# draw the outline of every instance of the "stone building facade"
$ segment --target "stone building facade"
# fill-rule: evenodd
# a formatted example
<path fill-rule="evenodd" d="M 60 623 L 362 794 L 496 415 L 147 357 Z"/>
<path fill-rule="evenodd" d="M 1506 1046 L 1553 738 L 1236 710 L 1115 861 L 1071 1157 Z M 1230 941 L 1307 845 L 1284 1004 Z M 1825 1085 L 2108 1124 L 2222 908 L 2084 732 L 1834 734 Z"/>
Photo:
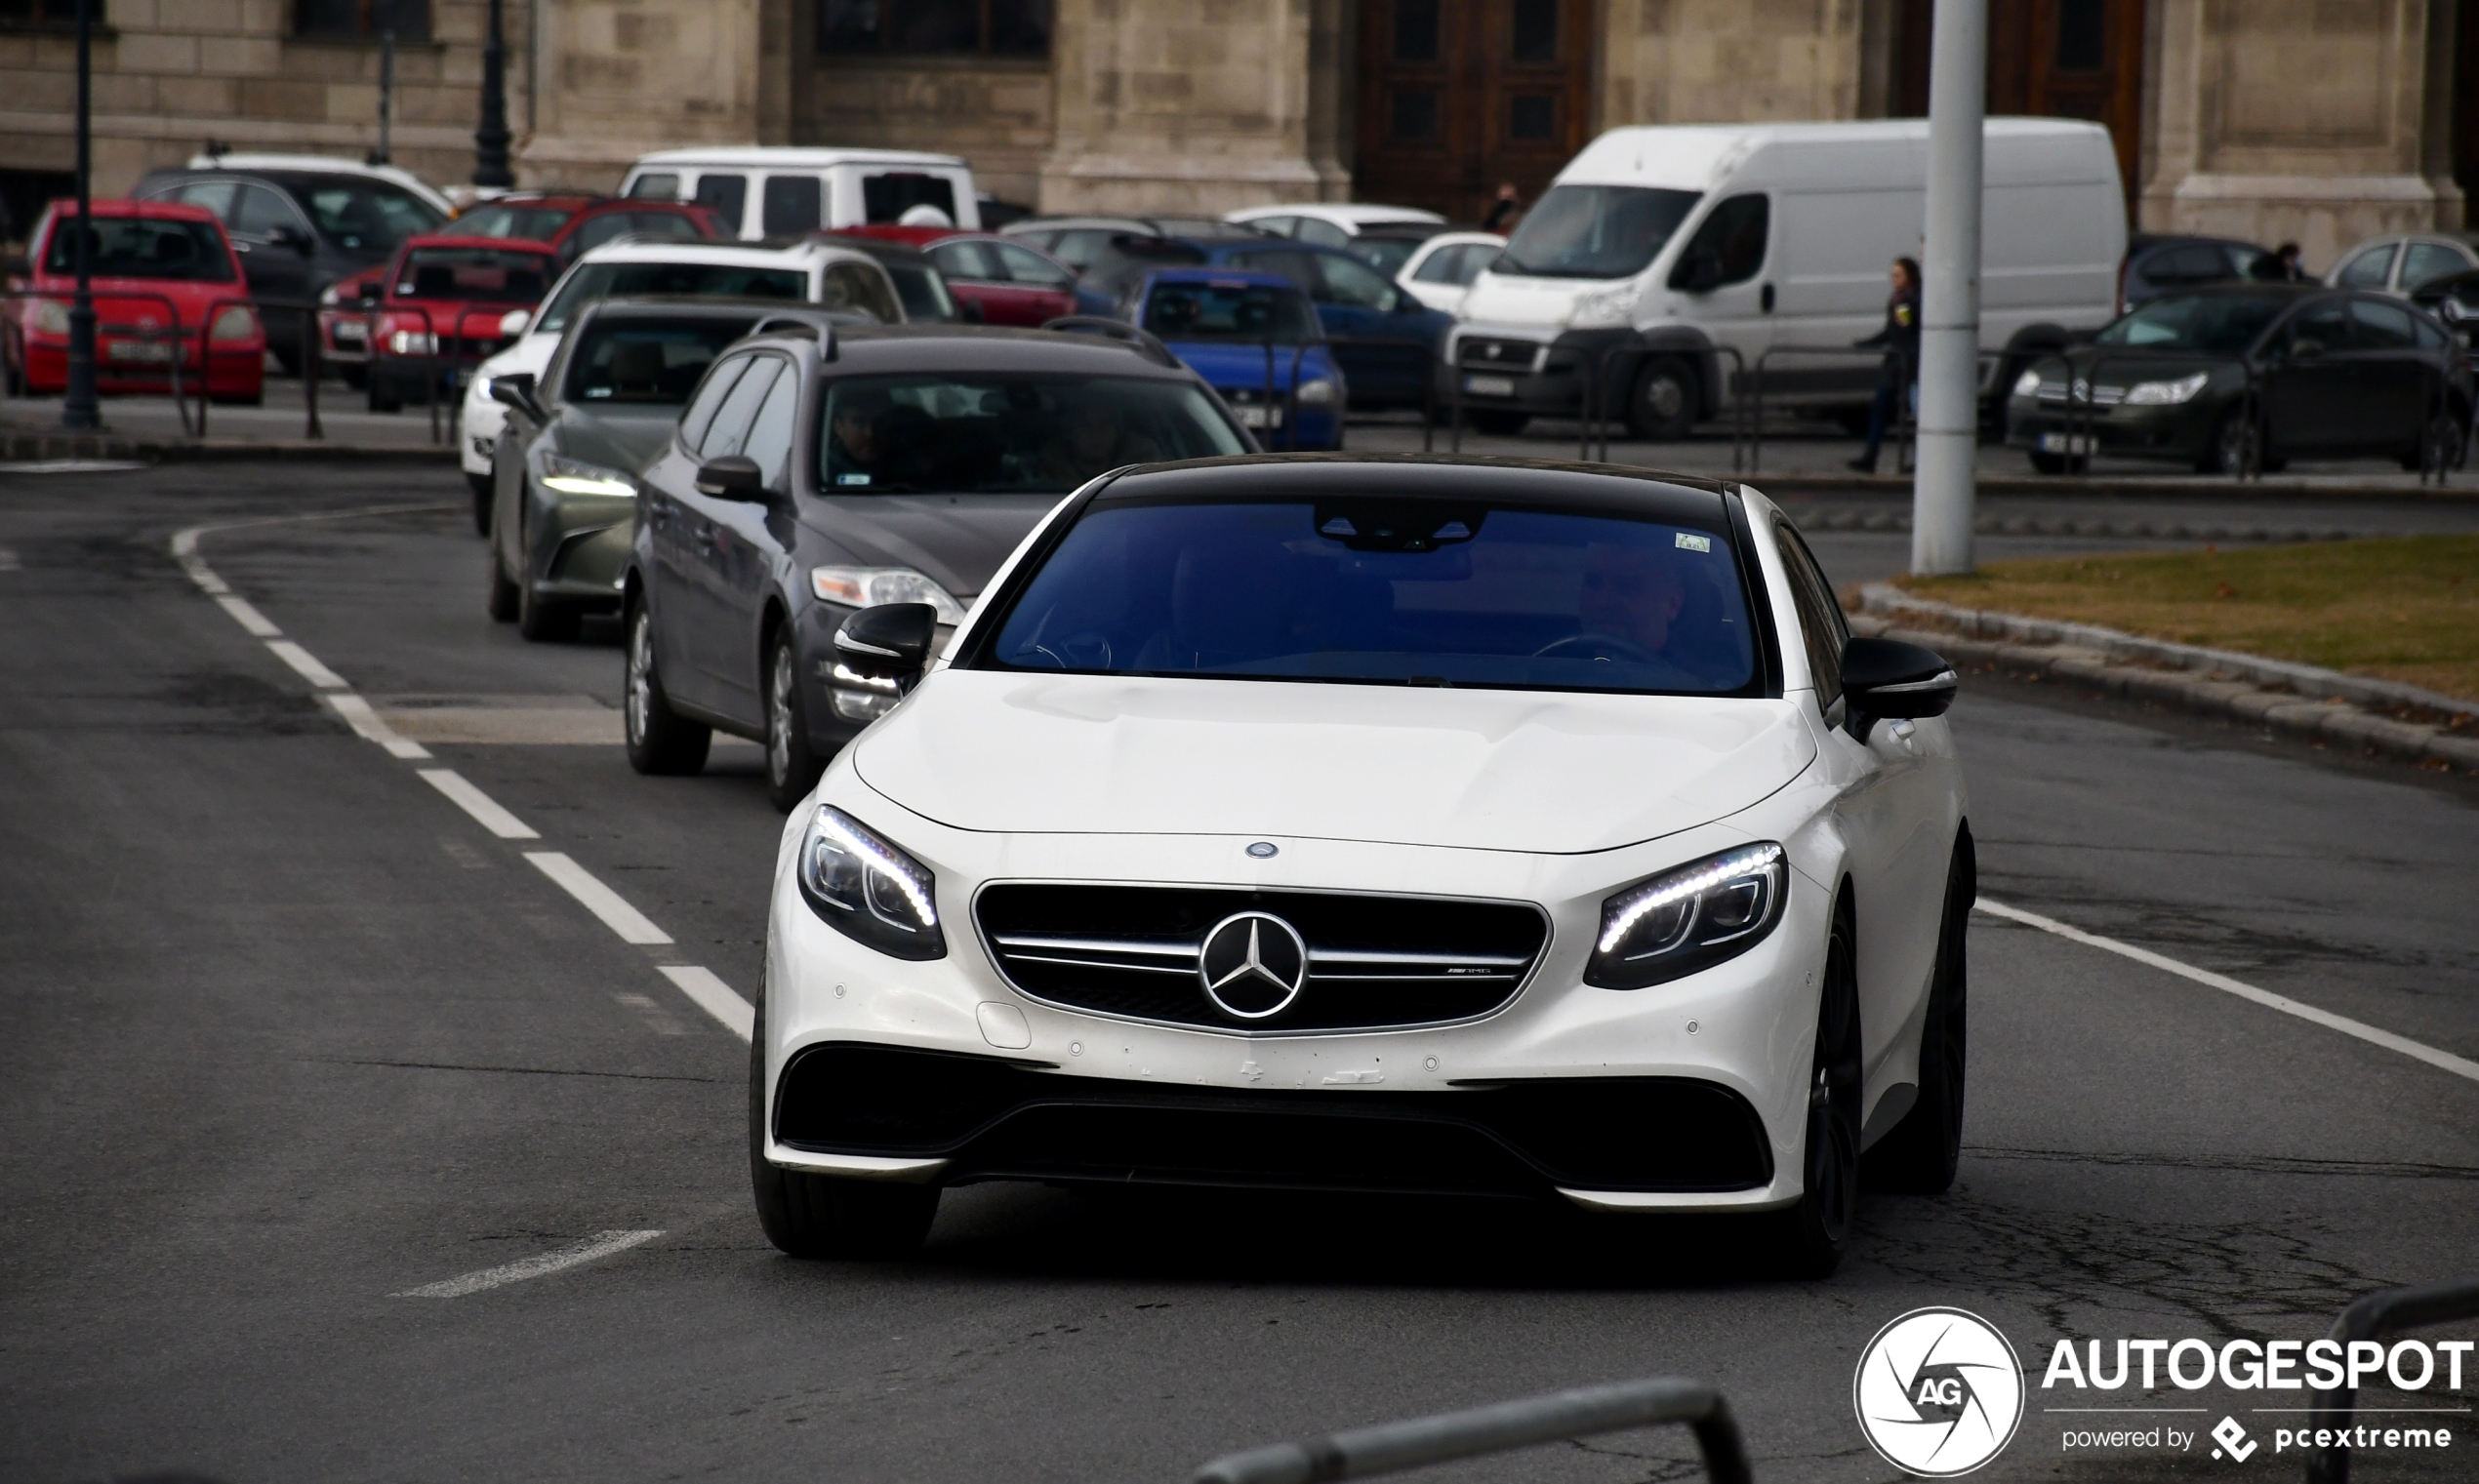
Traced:
<path fill-rule="evenodd" d="M 518 173 L 527 183 L 606 186 L 646 148 L 739 141 L 926 147 L 968 156 L 988 191 L 1039 209 L 1194 212 L 1302 198 L 1408 200 L 1470 218 L 1502 179 L 1531 193 L 1595 132 L 1619 124 L 1877 117 L 1923 110 L 1931 0 L 503 0 Z M 2479 0 L 1991 0 L 1991 109 L 2099 118 L 2117 136 L 2135 225 L 2303 243 L 2312 265 L 2377 230 L 2462 224 L 2463 180 L 2479 185 Z M 395 29 L 394 160 L 442 183 L 468 178 L 487 0 L 97 0 L 105 23 L 96 49 L 97 184 L 108 192 L 217 139 L 235 146 L 361 155 L 378 140 L 380 29 Z M 0 181 L 23 198 L 69 168 L 70 0 L 0 0 Z"/>

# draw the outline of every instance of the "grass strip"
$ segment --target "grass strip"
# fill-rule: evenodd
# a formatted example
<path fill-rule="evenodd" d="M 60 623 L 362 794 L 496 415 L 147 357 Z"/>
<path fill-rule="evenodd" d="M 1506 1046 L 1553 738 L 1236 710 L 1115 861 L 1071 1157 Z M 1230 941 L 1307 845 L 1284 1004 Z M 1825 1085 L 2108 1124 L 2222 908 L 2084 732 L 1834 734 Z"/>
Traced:
<path fill-rule="evenodd" d="M 2454 535 L 2022 560 L 1990 564 L 1970 577 L 1898 578 L 1897 584 L 1916 595 L 1956 605 L 2097 625 L 2179 643 L 2225 649 L 2416 685 L 2465 700 L 2479 700 L 2479 535 Z"/>

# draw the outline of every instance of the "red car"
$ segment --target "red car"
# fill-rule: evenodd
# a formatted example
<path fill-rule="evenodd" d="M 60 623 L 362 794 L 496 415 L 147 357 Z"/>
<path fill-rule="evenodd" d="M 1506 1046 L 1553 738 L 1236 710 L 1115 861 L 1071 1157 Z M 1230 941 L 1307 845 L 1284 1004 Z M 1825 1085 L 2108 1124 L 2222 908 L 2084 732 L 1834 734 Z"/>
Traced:
<path fill-rule="evenodd" d="M 94 200 L 89 272 L 97 318 L 98 391 L 107 394 L 167 393 L 174 389 L 172 368 L 178 356 L 183 396 L 205 390 L 216 402 L 257 404 L 264 399 L 264 333 L 230 244 L 218 219 L 204 208 L 158 202 Z M 34 225 L 28 261 L 12 265 L 10 288 L 33 291 L 36 297 L 0 299 L 0 357 L 12 394 L 54 395 L 66 390 L 69 312 L 74 289 L 74 203 L 55 200 Z"/>
<path fill-rule="evenodd" d="M 448 225 L 461 237 L 521 240 L 546 244 L 555 252 L 563 269 L 585 252 L 626 236 L 715 240 L 730 236 L 712 211 L 697 205 L 604 196 L 526 192 L 506 194 L 473 208 Z M 366 321 L 358 307 L 365 285 L 383 285 L 393 264 L 382 264 L 333 284 L 322 297 L 320 323 L 323 355 L 353 387 L 365 385 L 366 348 L 362 341 Z"/>
<path fill-rule="evenodd" d="M 531 313 L 562 268 L 552 248 L 529 241 L 439 234 L 410 238 L 402 245 L 385 280 L 361 298 L 372 351 L 365 370 L 371 410 L 391 413 L 407 402 L 426 400 L 434 377 L 444 402 L 453 405 L 463 370 L 498 352 L 524 331 L 519 311 Z"/>
<path fill-rule="evenodd" d="M 920 248 L 939 270 L 952 296 L 961 303 L 979 304 L 984 322 L 995 325 L 1035 326 L 1077 312 L 1073 290 L 1076 274 L 1057 261 L 1019 240 L 996 234 L 941 228 L 874 224 L 844 229 L 846 234 L 906 242 Z"/>

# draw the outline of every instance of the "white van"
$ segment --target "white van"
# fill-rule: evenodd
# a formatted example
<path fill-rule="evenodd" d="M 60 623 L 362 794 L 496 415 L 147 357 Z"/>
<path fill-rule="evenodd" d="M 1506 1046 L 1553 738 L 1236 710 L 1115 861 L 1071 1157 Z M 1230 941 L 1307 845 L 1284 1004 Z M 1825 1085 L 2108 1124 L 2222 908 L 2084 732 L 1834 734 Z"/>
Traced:
<path fill-rule="evenodd" d="M 933 211 L 957 229 L 979 230 L 978 200 L 970 166 L 957 156 L 903 151 L 778 146 L 722 146 L 661 151 L 638 158 L 623 180 L 622 195 L 695 203 L 714 209 L 742 239 L 752 240 L 873 223 L 904 221 L 910 213 L 914 224 L 941 224 L 927 215 Z"/>
<path fill-rule="evenodd" d="M 1448 373 L 1459 378 L 1467 420 L 1489 431 L 1514 431 L 1531 414 L 1573 416 L 1589 380 L 1605 416 L 1621 417 L 1639 437 L 1675 438 L 1719 410 L 1765 355 L 1765 394 L 1833 413 L 1864 404 L 1880 373 L 1869 356 L 1800 356 L 1778 346 L 1844 347 L 1883 326 L 1891 260 L 1922 254 L 1928 127 L 1924 119 L 1862 122 L 1623 128 L 1602 135 L 1569 163 L 1524 217 L 1501 257 L 1472 284 L 1450 341 Z M 1981 311 L 1983 391 L 2009 386 L 2026 359 L 2114 319 L 2117 274 L 2126 240 L 2123 189 L 2108 132 L 2098 124 L 2057 119 L 1990 118 L 1985 125 Z"/>

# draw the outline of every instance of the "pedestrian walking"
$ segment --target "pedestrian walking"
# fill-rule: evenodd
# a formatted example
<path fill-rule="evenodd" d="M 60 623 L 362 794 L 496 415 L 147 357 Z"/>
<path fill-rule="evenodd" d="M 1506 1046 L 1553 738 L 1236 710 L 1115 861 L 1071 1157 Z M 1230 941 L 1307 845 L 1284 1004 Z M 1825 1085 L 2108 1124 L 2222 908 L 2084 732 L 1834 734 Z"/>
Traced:
<path fill-rule="evenodd" d="M 1518 189 L 1514 181 L 1501 182 L 1482 224 L 1482 230 L 1500 233 L 1510 232 L 1521 211 Z"/>
<path fill-rule="evenodd" d="M 1865 474 L 1874 474 L 1886 432 L 1894 421 L 1897 408 L 1906 402 L 1916 408 L 1916 381 L 1921 340 L 1921 268 L 1916 260 L 1903 256 L 1892 262 L 1890 273 L 1890 289 L 1885 323 L 1876 334 L 1853 343 L 1859 348 L 1881 348 L 1884 352 L 1879 382 L 1870 408 L 1864 452 L 1848 466 Z"/>

